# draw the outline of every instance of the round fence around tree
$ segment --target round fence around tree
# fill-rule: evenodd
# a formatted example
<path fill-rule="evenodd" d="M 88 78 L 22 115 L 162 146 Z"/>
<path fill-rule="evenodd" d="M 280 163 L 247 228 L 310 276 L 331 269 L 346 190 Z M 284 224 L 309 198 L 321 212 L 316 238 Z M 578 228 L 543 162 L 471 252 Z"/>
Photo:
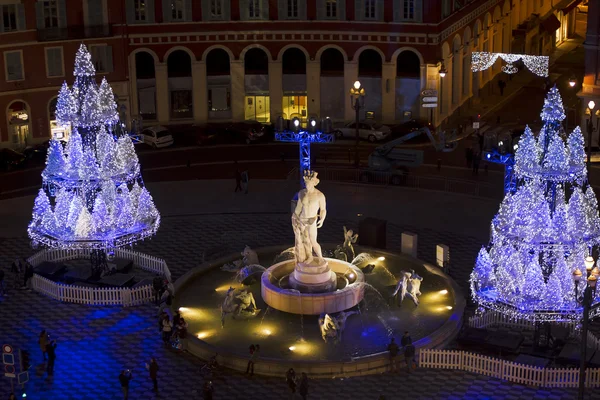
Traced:
<path fill-rule="evenodd" d="M 132 306 L 150 302 L 153 298 L 153 292 L 152 283 L 132 288 L 114 287 L 116 288 L 90 287 L 74 284 L 72 285 L 53 281 L 35 273 L 32 282 L 33 289 L 40 293 L 59 301 L 91 305 L 113 305 Z M 122 258 L 133 262 L 135 267 L 160 275 L 171 282 L 171 275 L 166 263 L 163 259 L 144 254 L 139 252 L 122 249 L 114 249 L 115 257 Z M 48 249 L 38 252 L 26 260 L 35 268 L 43 262 L 56 262 L 89 258 L 91 249 L 82 249 L 72 250 L 60 249 L 52 250 Z"/>

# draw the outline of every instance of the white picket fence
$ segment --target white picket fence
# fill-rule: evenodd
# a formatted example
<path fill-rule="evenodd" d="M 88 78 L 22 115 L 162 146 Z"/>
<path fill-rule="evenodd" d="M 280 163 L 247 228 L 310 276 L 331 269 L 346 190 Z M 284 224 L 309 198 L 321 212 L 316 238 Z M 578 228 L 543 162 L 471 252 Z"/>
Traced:
<path fill-rule="evenodd" d="M 132 306 L 145 303 L 153 299 L 153 289 L 151 284 L 135 288 L 107 288 L 89 287 L 65 284 L 52 281 L 35 273 L 32 282 L 33 289 L 41 293 L 59 301 L 90 305 L 115 305 Z M 122 249 L 115 249 L 115 257 L 132 260 L 136 267 L 161 275 L 171 281 L 171 274 L 164 260 L 138 252 Z M 53 262 L 70 260 L 80 258 L 89 258 L 91 250 L 70 250 L 61 249 L 57 250 L 43 250 L 31 256 L 28 260 L 34 267 L 45 261 Z"/>
<path fill-rule="evenodd" d="M 503 314 L 489 311 L 477 316 L 473 316 L 469 318 L 468 325 L 474 328 L 484 328 L 495 325 L 509 326 L 519 328 L 526 330 L 532 330 L 534 326 L 530 320 L 510 318 Z M 600 349 L 600 339 L 593 333 L 588 331 L 587 336 L 587 341 L 588 347 L 591 347 L 595 349 Z M 553 324 L 563 326 L 569 329 L 570 334 L 573 334 L 576 329 L 575 322 L 553 322 Z"/>
<path fill-rule="evenodd" d="M 425 368 L 450 369 L 456 369 L 488 376 L 520 384 L 535 386 L 569 388 L 578 387 L 579 369 L 575 368 L 544 368 L 526 365 L 464 351 L 454 350 L 421 349 L 419 353 L 419 366 Z M 587 368 L 586 373 L 586 387 L 600 387 L 600 368 Z"/>

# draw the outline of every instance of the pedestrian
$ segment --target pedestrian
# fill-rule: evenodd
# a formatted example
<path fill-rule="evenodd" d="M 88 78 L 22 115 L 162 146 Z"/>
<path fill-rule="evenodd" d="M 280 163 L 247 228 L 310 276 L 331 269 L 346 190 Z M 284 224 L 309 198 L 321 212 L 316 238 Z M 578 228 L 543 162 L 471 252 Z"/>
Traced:
<path fill-rule="evenodd" d="M 122 370 L 119 376 L 119 382 L 120 382 L 124 397 L 124 400 L 128 400 L 129 383 L 132 378 L 132 375 L 130 370 Z"/>
<path fill-rule="evenodd" d="M 397 362 L 398 364 L 397 356 L 399 352 L 400 348 L 399 347 L 395 341 L 395 338 L 392 337 L 390 342 L 388 345 L 387 349 L 389 353 L 390 361 L 390 372 L 398 372 L 398 367 Z"/>
<path fill-rule="evenodd" d="M 242 188 L 243 188 L 245 194 L 249 194 L 248 193 L 249 175 L 247 170 L 246 170 L 242 172 L 241 177 Z"/>
<path fill-rule="evenodd" d="M 471 168 L 473 160 L 473 149 L 470 145 L 466 150 L 465 153 L 467 168 Z"/>
<path fill-rule="evenodd" d="M 48 335 L 46 331 L 47 330 L 42 330 L 39 336 L 38 342 L 43 355 L 43 360 L 46 361 L 47 357 L 47 353 Z"/>
<path fill-rule="evenodd" d="M 159 314 L 166 311 L 170 317 L 172 315 L 172 311 L 171 308 L 173 300 L 173 296 L 169 292 L 165 292 L 166 294 L 167 295 L 163 295 L 162 301 L 160 306 L 159 309 Z"/>
<path fill-rule="evenodd" d="M 404 347 L 404 355 L 408 373 L 412 373 L 413 365 L 414 364 L 415 348 L 412 342 Z"/>
<path fill-rule="evenodd" d="M 173 326 L 168 315 L 165 315 L 162 322 L 162 339 L 164 344 L 168 346 L 172 333 L 172 328 Z"/>
<path fill-rule="evenodd" d="M 5 277 L 5 273 L 3 269 L 0 269 L 0 295 L 4 296 L 5 294 L 5 290 L 6 290 L 4 278 Z"/>
<path fill-rule="evenodd" d="M 253 371 L 253 355 L 256 350 L 256 346 L 253 344 L 252 343 L 249 347 L 250 358 L 248 362 L 247 367 L 246 373 L 247 375 L 252 367 L 252 373 Z"/>
<path fill-rule="evenodd" d="M 506 82 L 502 81 L 504 80 L 500 80 L 499 79 L 498 84 L 500 91 L 501 96 L 503 96 L 504 90 L 506 86 Z"/>
<path fill-rule="evenodd" d="M 473 173 L 474 175 L 478 175 L 478 172 L 481 159 L 481 154 L 478 150 L 474 155 L 473 164 Z"/>
<path fill-rule="evenodd" d="M 25 266 L 25 270 L 23 283 L 23 287 L 29 289 L 30 287 L 30 280 L 33 278 L 34 274 L 33 266 L 27 261 L 26 260 Z"/>
<path fill-rule="evenodd" d="M 293 368 L 290 368 L 286 373 L 286 382 L 293 396 L 293 395 L 296 391 L 297 384 L 296 383 L 296 376 L 295 372 Z"/>
<path fill-rule="evenodd" d="M 56 355 L 55 351 L 57 346 L 56 340 L 54 340 L 49 343 L 48 343 L 46 347 L 46 351 L 48 356 L 48 360 L 47 369 L 48 377 L 53 376 L 54 372 L 54 367 L 55 363 Z"/>
<path fill-rule="evenodd" d="M 306 400 L 308 395 L 308 378 L 306 373 L 302 372 L 300 380 L 298 387 L 299 392 L 302 397 L 303 400 Z"/>
<path fill-rule="evenodd" d="M 242 179 L 242 176 L 238 166 L 236 165 L 238 165 L 237 161 L 235 161 L 236 169 L 235 175 L 236 185 L 234 193 L 235 192 L 242 191 L 241 183 Z"/>
<path fill-rule="evenodd" d="M 156 392 L 158 391 L 157 377 L 157 373 L 159 370 L 159 368 L 155 358 L 151 358 L 150 364 L 146 364 L 146 368 L 149 372 L 149 374 L 153 384 L 153 388 L 152 390 Z"/>
<path fill-rule="evenodd" d="M 405 331 L 403 336 L 401 339 L 401 346 L 404 347 L 410 344 L 412 344 L 412 339 L 408 331 Z"/>
<path fill-rule="evenodd" d="M 186 350 L 187 346 L 186 347 L 187 341 L 187 332 L 188 324 L 183 317 L 179 316 L 178 321 L 176 325 L 176 334 L 177 340 L 179 343 L 178 349 L 182 350 Z"/>
<path fill-rule="evenodd" d="M 206 400 L 212 400 L 213 398 L 214 387 L 213 386 L 212 381 L 206 381 L 203 388 L 203 399 Z"/>
<path fill-rule="evenodd" d="M 160 306 L 160 301 L 164 290 L 163 285 L 163 281 L 162 276 L 158 275 L 153 278 L 152 284 L 153 286 L 153 291 L 155 304 L 157 307 Z"/>

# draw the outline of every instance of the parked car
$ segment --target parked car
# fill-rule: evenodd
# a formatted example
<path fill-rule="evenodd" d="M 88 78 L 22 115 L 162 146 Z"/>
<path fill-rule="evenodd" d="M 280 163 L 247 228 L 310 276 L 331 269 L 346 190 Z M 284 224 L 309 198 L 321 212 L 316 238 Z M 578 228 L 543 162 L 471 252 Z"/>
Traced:
<path fill-rule="evenodd" d="M 172 135 L 166 127 L 160 126 L 155 126 L 144 129 L 142 132 L 142 141 L 148 145 L 152 146 L 154 148 L 167 147 L 172 145 L 174 141 Z"/>
<path fill-rule="evenodd" d="M 259 122 L 251 120 L 240 122 L 235 122 L 226 126 L 225 133 L 229 136 L 233 137 L 238 142 L 242 142 L 247 144 L 270 141 L 271 137 L 270 136 L 268 127 Z"/>
<path fill-rule="evenodd" d="M 420 129 L 424 127 L 428 127 L 432 133 L 435 133 L 435 128 L 430 122 L 423 121 L 416 119 L 412 119 L 400 124 L 394 125 L 390 127 L 391 131 L 392 137 L 395 138 L 401 137 L 412 132 Z"/>
<path fill-rule="evenodd" d="M 47 152 L 49 147 L 49 141 L 42 142 L 43 143 L 28 147 L 24 149 L 23 154 L 27 160 L 31 160 L 33 163 L 37 163 L 44 162 L 46 159 Z"/>
<path fill-rule="evenodd" d="M 391 132 L 390 127 L 369 121 L 359 122 L 359 138 L 374 142 L 383 140 L 390 135 Z M 336 138 L 354 138 L 356 134 L 356 122 L 351 122 L 340 128 L 334 129 L 332 133 L 334 134 Z"/>
<path fill-rule="evenodd" d="M 0 168 L 4 171 L 11 171 L 15 169 L 20 168 L 25 166 L 27 161 L 26 156 L 14 150 L 8 148 L 4 148 L 0 150 Z"/>

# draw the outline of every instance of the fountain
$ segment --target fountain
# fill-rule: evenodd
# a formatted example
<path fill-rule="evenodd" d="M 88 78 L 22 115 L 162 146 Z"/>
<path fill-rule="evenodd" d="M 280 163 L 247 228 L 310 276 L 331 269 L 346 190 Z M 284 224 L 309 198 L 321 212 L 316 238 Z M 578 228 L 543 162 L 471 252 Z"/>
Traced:
<path fill-rule="evenodd" d="M 265 302 L 272 308 L 294 314 L 316 315 L 337 313 L 353 307 L 361 301 L 364 295 L 364 275 L 357 266 L 342 260 L 323 257 L 322 250 L 317 240 L 318 229 L 322 227 L 327 213 L 325 195 L 315 187 L 320 182 L 315 171 L 306 171 L 304 178 L 305 188 L 298 193 L 298 199 L 291 217 L 295 239 L 294 258 L 274 264 L 263 273 L 261 281 L 261 294 Z M 351 231 L 345 230 L 345 247 L 353 250 L 352 245 L 356 240 Z M 286 289 L 298 290 L 299 296 Z"/>

